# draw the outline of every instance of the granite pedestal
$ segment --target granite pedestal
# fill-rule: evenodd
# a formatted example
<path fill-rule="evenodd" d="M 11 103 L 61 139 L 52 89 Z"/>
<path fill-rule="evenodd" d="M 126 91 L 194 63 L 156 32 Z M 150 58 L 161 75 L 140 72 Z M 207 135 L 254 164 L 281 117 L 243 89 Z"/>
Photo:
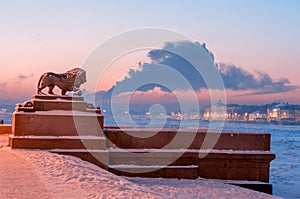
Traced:
<path fill-rule="evenodd" d="M 106 149 L 106 139 L 103 132 L 103 117 L 100 113 L 100 109 L 93 107 L 92 105 L 85 102 L 82 97 L 59 96 L 53 95 L 54 96 L 34 95 L 32 99 L 16 106 L 15 111 L 12 116 L 12 134 L 9 138 L 9 146 L 14 149 L 18 148 L 33 149 L 52 150 L 55 152 L 63 154 L 72 154 L 88 161 L 91 160 L 96 164 L 106 169 L 108 161 L 108 152 Z M 90 151 L 94 151 L 91 155 Z M 101 160 L 97 162 L 94 160 Z"/>

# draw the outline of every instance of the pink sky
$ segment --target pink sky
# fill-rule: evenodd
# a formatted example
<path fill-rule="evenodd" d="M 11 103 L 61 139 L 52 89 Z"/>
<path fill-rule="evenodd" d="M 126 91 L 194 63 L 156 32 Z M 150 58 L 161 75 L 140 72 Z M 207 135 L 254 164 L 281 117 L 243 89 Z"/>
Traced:
<path fill-rule="evenodd" d="M 2 63 L 6 63 L 7 68 L 1 74 L 0 89 L 2 90 L 1 99 L 17 99 L 25 100 L 31 98 L 31 96 L 35 94 L 38 80 L 40 75 L 44 72 L 48 71 L 63 72 L 73 67 L 81 65 L 82 61 L 80 56 L 64 55 L 60 53 L 56 52 L 51 56 L 42 55 L 36 58 L 19 57 L 21 59 L 11 59 L 8 56 L 1 60 L 0 61 Z M 137 70 L 139 62 L 150 62 L 146 55 L 149 50 L 142 50 L 129 53 L 113 61 L 108 67 L 99 80 L 100 82 L 98 86 L 86 84 L 81 86 L 92 92 L 95 87 L 99 90 L 107 90 L 113 86 L 115 82 L 123 79 L 127 75 L 127 71 L 132 68 Z M 255 96 L 240 96 L 238 95 L 254 92 L 250 90 L 242 91 L 226 90 L 227 99 L 228 103 L 251 104 L 269 103 L 275 100 L 287 101 L 291 103 L 300 103 L 300 98 L 299 92 L 298 90 L 291 92 Z M 139 92 L 133 96 L 133 100 L 137 103 L 148 102 L 149 100 L 154 98 L 162 103 L 166 103 L 170 98 L 166 97 L 166 94 L 158 90 L 153 90 L 155 91 L 143 93 Z M 210 99 L 207 91 L 201 90 L 197 92 L 197 94 L 199 101 L 209 105 Z M 292 76 L 288 76 L 292 85 L 297 85 L 297 80 L 299 79 L 293 81 L 293 76 L 297 76 L 295 71 Z M 275 72 L 271 73 L 272 77 L 283 77 L 284 73 L 280 73 L 275 70 Z M 28 66 L 20 70 L 18 66 L 22 65 L 27 62 Z M 189 92 L 179 91 L 176 92 L 181 92 L 189 98 Z M 19 75 L 23 75 L 23 79 L 20 79 Z M 55 91 L 59 94 L 59 89 Z M 56 59 L 52 59 L 52 57 L 56 57 Z M 1 86 L 1 83 L 6 83 Z M 215 54 L 219 60 L 218 55 Z M 88 72 L 87 77 L 90 76 Z"/>
<path fill-rule="evenodd" d="M 60 1 L 62 2 L 46 1 L 38 2 L 34 1 L 22 2 L 7 1 L 0 7 L 0 21 L 3 28 L 0 39 L 0 50 L 1 54 L 0 63 L 0 100 L 11 99 L 26 100 L 36 93 L 37 82 L 41 74 L 48 71 L 63 72 L 76 66 L 80 66 L 89 55 L 99 44 L 121 32 L 142 27 L 160 27 L 175 30 L 183 33 L 198 41 L 206 43 L 208 48 L 214 53 L 217 62 L 232 63 L 251 72 L 260 71 L 265 72 L 275 79 L 284 77 L 289 79 L 291 85 L 300 86 L 299 69 L 299 61 L 300 43 L 299 36 L 300 32 L 298 7 L 297 2 L 281 3 L 255 1 L 251 2 L 206 2 L 192 1 L 185 3 L 174 1 L 171 6 L 168 2 L 153 1 L 145 2 L 134 1 L 119 3 L 117 7 L 115 2 L 93 2 L 89 4 L 84 1 Z M 138 66 L 138 62 L 148 62 L 144 51 L 134 54 L 128 55 L 114 62 L 105 75 L 99 89 L 108 89 L 117 81 L 122 79 L 129 68 Z M 294 103 L 300 103 L 300 95 L 298 89 L 292 92 L 269 95 L 235 97 L 242 94 L 238 91 L 227 90 L 228 102 L 239 103 L 263 103 L 275 100 L 287 101 Z M 81 87 L 89 89 L 88 84 Z"/>

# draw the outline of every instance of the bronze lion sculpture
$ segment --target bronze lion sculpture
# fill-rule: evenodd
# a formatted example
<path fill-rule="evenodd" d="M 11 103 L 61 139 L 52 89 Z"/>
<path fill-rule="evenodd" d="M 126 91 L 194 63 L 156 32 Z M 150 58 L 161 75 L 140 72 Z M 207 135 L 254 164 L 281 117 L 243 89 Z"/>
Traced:
<path fill-rule="evenodd" d="M 68 91 L 74 92 L 74 95 L 82 96 L 82 92 L 79 88 L 80 86 L 86 82 L 86 71 L 80 68 L 75 68 L 70 70 L 65 73 L 59 74 L 51 72 L 44 73 L 39 79 L 37 93 L 40 94 L 45 94 L 41 91 L 45 88 L 48 87 L 49 89 L 48 93 L 50 94 L 54 94 L 53 90 L 55 86 L 59 87 L 61 90 L 61 94 L 66 96 L 66 92 L 70 92 Z"/>

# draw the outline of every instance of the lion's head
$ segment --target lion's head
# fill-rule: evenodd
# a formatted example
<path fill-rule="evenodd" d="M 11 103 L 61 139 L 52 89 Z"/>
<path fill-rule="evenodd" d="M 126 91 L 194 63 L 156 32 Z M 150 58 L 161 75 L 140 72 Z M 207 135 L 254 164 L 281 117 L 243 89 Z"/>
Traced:
<path fill-rule="evenodd" d="M 86 82 L 86 71 L 80 68 L 75 68 L 73 69 L 66 72 L 66 73 L 69 78 L 72 79 L 74 78 L 74 86 L 77 88 L 79 88 L 81 84 L 87 83 Z"/>

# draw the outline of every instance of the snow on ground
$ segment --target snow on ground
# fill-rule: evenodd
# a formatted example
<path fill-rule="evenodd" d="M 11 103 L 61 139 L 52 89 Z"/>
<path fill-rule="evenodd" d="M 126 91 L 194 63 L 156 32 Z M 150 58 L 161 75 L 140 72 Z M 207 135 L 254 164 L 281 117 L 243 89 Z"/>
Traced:
<path fill-rule="evenodd" d="M 75 157 L 63 155 L 53 154 L 48 152 L 35 150 L 12 150 L 4 145 L 8 143 L 3 139 L 4 135 L 0 135 L 0 149 L 6 152 L 23 158 L 32 165 L 33 171 L 37 172 L 37 175 L 53 198 L 76 198 L 80 199 L 85 198 L 203 198 L 207 199 L 214 198 L 238 198 L 250 198 L 257 199 L 276 198 L 273 196 L 269 195 L 234 186 L 225 184 L 212 180 L 201 179 L 193 180 L 187 180 L 152 178 L 134 178 L 117 176 L 106 171 L 94 165 Z M 18 178 L 18 176 L 13 177 Z"/>

